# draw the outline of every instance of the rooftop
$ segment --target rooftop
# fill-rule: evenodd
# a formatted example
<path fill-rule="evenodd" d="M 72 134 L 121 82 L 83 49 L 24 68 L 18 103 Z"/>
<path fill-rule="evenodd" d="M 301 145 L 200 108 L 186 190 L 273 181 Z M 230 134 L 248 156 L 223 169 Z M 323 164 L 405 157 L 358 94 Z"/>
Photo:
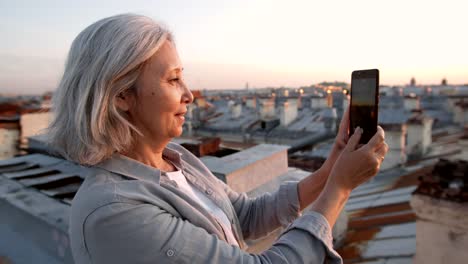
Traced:
<path fill-rule="evenodd" d="M 285 151 L 288 147 L 280 145 L 261 144 L 237 153 L 220 158 L 213 157 L 209 156 L 202 157 L 202 160 L 212 172 L 227 174 L 231 173 L 245 167 L 249 166 L 249 165 L 272 155 L 272 153 Z"/>

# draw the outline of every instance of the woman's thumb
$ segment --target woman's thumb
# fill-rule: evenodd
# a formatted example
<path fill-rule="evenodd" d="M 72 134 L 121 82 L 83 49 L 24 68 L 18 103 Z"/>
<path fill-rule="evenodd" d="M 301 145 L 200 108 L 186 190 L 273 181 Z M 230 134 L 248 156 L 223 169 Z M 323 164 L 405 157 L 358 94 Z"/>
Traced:
<path fill-rule="evenodd" d="M 345 150 L 350 151 L 348 152 L 354 151 L 359 143 L 359 141 L 363 132 L 362 128 L 358 127 L 356 127 L 353 134 L 349 140 L 345 148 Z"/>

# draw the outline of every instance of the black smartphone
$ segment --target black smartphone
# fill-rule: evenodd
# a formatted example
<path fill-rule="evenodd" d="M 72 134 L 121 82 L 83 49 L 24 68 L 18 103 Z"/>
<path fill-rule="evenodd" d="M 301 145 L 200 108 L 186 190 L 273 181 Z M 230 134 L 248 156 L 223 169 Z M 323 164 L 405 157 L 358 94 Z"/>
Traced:
<path fill-rule="evenodd" d="M 378 108 L 379 86 L 379 69 L 371 69 L 369 70 L 358 70 L 352 72 L 351 89 L 350 114 L 349 116 L 350 120 L 350 136 L 354 133 L 355 128 L 358 126 L 363 129 L 363 135 L 361 136 L 360 143 L 365 144 L 373 137 L 377 130 L 378 118 Z"/>

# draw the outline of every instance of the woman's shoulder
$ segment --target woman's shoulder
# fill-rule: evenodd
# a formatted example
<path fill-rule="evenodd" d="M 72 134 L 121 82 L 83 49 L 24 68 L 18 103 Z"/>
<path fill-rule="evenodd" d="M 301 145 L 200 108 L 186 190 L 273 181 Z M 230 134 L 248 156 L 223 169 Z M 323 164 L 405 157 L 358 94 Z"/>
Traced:
<path fill-rule="evenodd" d="M 72 201 L 71 212 L 73 216 L 79 219 L 85 217 L 97 209 L 104 206 L 119 203 L 138 205 L 143 203 L 160 204 L 162 199 L 158 194 L 161 193 L 160 185 L 155 182 L 151 182 L 139 179 L 132 178 L 112 172 L 96 166 L 87 167 L 87 173 L 84 181 Z"/>
<path fill-rule="evenodd" d="M 96 167 L 88 167 L 86 170 L 85 179 L 81 185 L 72 201 L 72 211 L 80 211 L 78 212 L 90 211 L 105 204 L 111 203 L 118 199 L 114 193 L 115 188 L 122 179 L 117 175 Z"/>

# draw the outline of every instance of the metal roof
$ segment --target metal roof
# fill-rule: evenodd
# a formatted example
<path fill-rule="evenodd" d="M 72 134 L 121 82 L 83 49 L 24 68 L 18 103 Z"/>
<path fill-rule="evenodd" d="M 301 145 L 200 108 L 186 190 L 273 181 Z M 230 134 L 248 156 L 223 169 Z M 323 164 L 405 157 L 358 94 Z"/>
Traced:
<path fill-rule="evenodd" d="M 6 256 L 16 263 L 73 263 L 69 246 L 68 233 L 68 224 L 70 205 L 71 201 L 86 175 L 87 171 L 85 167 L 77 165 L 68 161 L 40 154 L 33 154 L 0 161 L 0 211 L 9 217 L 0 217 L 0 223 L 2 236 L 0 236 L 0 255 Z M 27 248 L 29 254 L 24 254 Z"/>
<path fill-rule="evenodd" d="M 451 148 L 456 147 L 456 142 L 464 135 L 454 128 L 447 133 L 436 131 L 432 146 L 433 150 L 426 156 L 403 167 L 392 168 L 381 172 L 370 181 L 356 188 L 352 193 L 345 207 L 349 217 L 348 231 L 343 246 L 338 251 L 346 263 L 412 263 L 412 259 L 416 251 L 416 217 L 409 204 L 412 194 L 416 191 L 421 179 L 426 179 L 433 174 L 436 166 L 441 170 L 446 171 L 447 164 L 436 165 L 440 157 L 454 157 L 458 152 Z M 453 166 L 454 170 L 464 170 L 468 167 L 466 162 L 460 162 Z M 426 181 L 425 188 L 418 188 L 419 192 L 423 193 L 436 188 Z M 450 176 L 450 180 L 457 180 L 461 174 L 457 172 Z M 460 192 L 454 193 L 452 190 L 453 197 L 464 199 Z"/>

